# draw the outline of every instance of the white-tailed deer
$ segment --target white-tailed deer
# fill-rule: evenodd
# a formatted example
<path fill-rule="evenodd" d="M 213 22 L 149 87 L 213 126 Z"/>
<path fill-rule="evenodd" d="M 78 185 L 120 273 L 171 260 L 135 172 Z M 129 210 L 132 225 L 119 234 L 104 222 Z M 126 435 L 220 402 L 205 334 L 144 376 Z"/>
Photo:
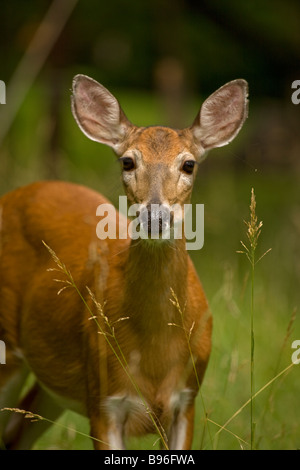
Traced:
<path fill-rule="evenodd" d="M 119 158 L 125 191 L 130 204 L 141 204 L 140 225 L 144 233 L 149 233 L 152 221 L 158 222 L 155 239 L 108 238 L 102 241 L 96 236 L 97 206 L 108 202 L 103 196 L 82 186 L 61 182 L 38 182 L 4 195 L 0 200 L 0 338 L 6 345 L 6 364 L 0 365 L 0 409 L 17 407 L 53 420 L 67 407 L 89 417 L 90 433 L 96 449 L 123 449 L 127 436 L 156 432 L 160 435 L 163 447 L 171 449 L 190 449 L 193 436 L 194 402 L 210 356 L 212 321 L 205 296 L 185 246 L 185 238 L 174 238 L 173 226 L 183 218 L 180 212 L 172 213 L 173 204 L 182 206 L 189 202 L 198 164 L 207 150 L 227 144 L 237 135 L 247 115 L 247 83 L 243 80 L 234 80 L 221 87 L 205 101 L 192 126 L 180 131 L 165 127 L 136 127 L 129 122 L 115 97 L 104 87 L 89 77 L 77 75 L 73 83 L 72 110 L 80 129 L 91 139 L 111 146 Z M 44 420 L 32 423 L 19 414 L 0 411 L 0 435 L 3 445 L 11 449 L 30 448 L 47 424 Z M 28 371 L 32 371 L 37 381 L 18 404 L 18 398 Z M 170 240 L 163 237 L 167 227 L 170 231 Z M 152 210 L 151 204 L 160 204 L 161 210 Z M 167 213 L 169 222 L 165 223 L 163 213 Z"/>

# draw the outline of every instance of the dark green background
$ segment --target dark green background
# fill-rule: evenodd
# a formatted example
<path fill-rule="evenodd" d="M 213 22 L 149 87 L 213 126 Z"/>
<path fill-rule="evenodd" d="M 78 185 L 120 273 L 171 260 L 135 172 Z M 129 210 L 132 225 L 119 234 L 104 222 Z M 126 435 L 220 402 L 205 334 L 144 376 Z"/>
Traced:
<path fill-rule="evenodd" d="M 253 186 L 257 199 L 257 214 L 263 225 L 257 253 L 258 257 L 271 247 L 271 252 L 257 264 L 255 271 L 255 390 L 259 390 L 291 363 L 292 341 L 300 338 L 298 311 L 300 276 L 300 196 L 300 107 L 291 103 L 292 81 L 300 79 L 300 4 L 297 0 L 209 1 L 158 0 L 146 1 L 112 1 L 79 0 L 63 31 L 34 81 L 19 104 L 15 118 L 0 142 L 0 193 L 38 179 L 51 178 L 80 182 L 101 191 L 116 204 L 122 191 L 118 165 L 111 150 L 88 140 L 79 131 L 70 112 L 70 91 L 73 75 L 85 73 L 100 81 L 116 95 L 129 118 L 137 125 L 163 124 L 173 126 L 187 126 L 191 124 L 203 100 L 218 87 L 235 78 L 244 78 L 249 82 L 250 104 L 248 120 L 236 140 L 230 146 L 212 151 L 198 173 L 193 199 L 205 204 L 205 245 L 200 252 L 190 252 L 207 293 L 214 317 L 213 352 L 198 404 L 194 448 L 249 449 L 249 406 L 231 421 L 228 431 L 216 432 L 250 397 L 250 266 L 245 256 L 235 253 L 241 249 L 240 240 L 247 241 L 244 222 L 249 216 L 250 191 Z M 300 446 L 299 409 L 300 365 L 296 365 L 259 395 L 255 402 L 256 447 L 266 449 L 294 449 Z M 4 125 L 13 97 L 8 92 L 19 64 L 52 2 L 44 0 L 4 0 L 1 4 L 0 78 L 7 84 L 7 105 L 0 105 L 0 125 Z M 41 447 L 86 448 L 91 443 L 71 432 L 53 426 L 52 434 L 39 443 Z M 68 413 L 64 418 L 68 424 L 88 431 L 87 423 Z M 209 432 L 204 425 L 205 412 L 209 420 Z M 27 81 L 25 76 L 19 80 L 19 88 Z M 153 445 L 143 442 L 132 446 Z"/>

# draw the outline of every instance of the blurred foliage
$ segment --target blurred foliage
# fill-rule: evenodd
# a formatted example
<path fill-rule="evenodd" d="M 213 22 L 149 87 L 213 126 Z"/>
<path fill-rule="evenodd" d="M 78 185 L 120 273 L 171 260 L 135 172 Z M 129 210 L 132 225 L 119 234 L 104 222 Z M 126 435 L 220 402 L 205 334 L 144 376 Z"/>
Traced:
<path fill-rule="evenodd" d="M 169 56 L 179 61 L 185 75 L 187 85 L 206 95 L 231 78 L 243 76 L 252 84 L 251 91 L 253 96 L 271 96 L 282 97 L 291 80 L 299 74 L 300 44 L 300 30 L 299 26 L 300 4 L 295 0 L 266 0 L 262 3 L 257 0 L 241 2 L 230 0 L 223 2 L 216 0 L 205 0 L 198 2 L 191 0 L 159 0 L 145 1 L 133 0 L 126 2 L 119 0 L 108 2 L 93 0 L 84 1 L 80 0 L 47 61 L 46 70 L 52 67 L 62 69 L 87 70 L 105 83 L 115 87 L 152 88 L 155 78 L 155 73 L 160 61 Z M 47 0 L 32 0 L 25 2 L 18 0 L 9 0 L 1 3 L 1 41 L 0 50 L 2 79 L 8 81 L 51 2 Z"/>
<path fill-rule="evenodd" d="M 243 219 L 247 218 L 251 187 L 255 188 L 259 218 L 264 222 L 261 240 L 263 252 L 271 247 L 272 251 L 258 266 L 256 294 L 256 342 L 257 389 L 275 376 L 278 360 L 283 369 L 290 360 L 290 342 L 281 350 L 290 316 L 299 303 L 300 263 L 299 243 L 300 225 L 300 132 L 300 107 L 291 102 L 291 83 L 300 78 L 300 4 L 298 0 L 273 0 L 257 1 L 180 0 L 124 1 L 79 0 L 63 31 L 23 101 L 19 105 L 16 117 L 0 146 L 0 189 L 2 193 L 22 184 L 44 178 L 58 178 L 82 183 L 101 191 L 116 204 L 122 189 L 119 177 L 119 167 L 110 149 L 90 141 L 78 129 L 70 112 L 70 91 L 73 75 L 84 72 L 99 81 L 116 95 L 129 119 L 138 125 L 161 124 L 175 126 L 187 126 L 191 124 L 203 100 L 225 82 L 237 78 L 244 78 L 249 82 L 250 102 L 249 118 L 239 136 L 230 146 L 215 150 L 201 166 L 195 187 L 194 200 L 205 204 L 205 244 L 202 250 L 191 254 L 208 296 L 214 316 L 214 339 L 213 353 L 203 391 L 209 417 L 222 425 L 249 397 L 249 279 L 248 266 L 243 258 L 237 254 L 244 231 Z M 299 448 L 299 412 L 296 403 L 300 391 L 299 370 L 294 371 L 257 405 L 258 428 L 257 433 L 260 448 Z M 9 87 L 18 65 L 52 1 L 48 0 L 2 0 L 1 7 L 0 77 Z M 244 413 L 231 430 L 247 440 L 248 418 Z M 239 448 L 238 440 L 224 432 L 217 448 Z M 63 436 L 59 445 L 65 446 L 66 438 L 77 448 L 91 443 L 77 444 L 73 433 Z M 0 127 L 11 104 L 8 99 L 6 105 L 0 105 Z M 199 417 L 196 424 L 198 449 L 203 427 Z M 300 339 L 298 316 L 294 324 L 293 339 Z M 199 399 L 199 416 L 203 417 L 203 410 Z"/>
<path fill-rule="evenodd" d="M 95 147 L 79 141 L 73 149 L 64 128 L 75 128 L 70 112 L 69 99 L 72 77 L 77 73 L 86 73 L 98 80 L 116 94 L 130 119 L 138 125 L 163 124 L 175 127 L 188 126 L 193 120 L 202 100 L 228 80 L 243 77 L 249 82 L 250 98 L 250 114 L 245 129 L 226 162 L 245 169 L 245 165 L 263 168 L 284 168 L 291 165 L 298 170 L 300 111 L 291 101 L 291 82 L 300 78 L 300 4 L 297 0 L 227 1 L 207 0 L 196 2 L 188 0 L 121 1 L 78 0 L 71 15 L 33 84 L 29 88 L 25 101 L 20 101 L 18 112 L 11 128 L 1 145 L 2 161 L 0 176 L 5 186 L 13 182 L 14 165 L 22 165 L 29 157 L 31 170 L 35 167 L 26 151 L 35 155 L 44 166 L 33 172 L 32 177 L 64 177 L 61 169 L 66 167 L 66 158 L 76 158 L 78 144 L 81 152 Z M 0 78 L 9 85 L 21 60 L 52 2 L 48 0 L 32 0 L 25 2 L 18 0 L 5 1 L 1 5 L 2 24 L 0 49 L 1 67 Z M 1 105 L 0 124 L 5 121 L 5 108 Z M 228 155 L 228 149 L 221 149 L 221 154 Z M 35 58 L 33 53 L 28 59 L 33 63 Z M 54 23 L 47 28 L 55 28 Z"/>

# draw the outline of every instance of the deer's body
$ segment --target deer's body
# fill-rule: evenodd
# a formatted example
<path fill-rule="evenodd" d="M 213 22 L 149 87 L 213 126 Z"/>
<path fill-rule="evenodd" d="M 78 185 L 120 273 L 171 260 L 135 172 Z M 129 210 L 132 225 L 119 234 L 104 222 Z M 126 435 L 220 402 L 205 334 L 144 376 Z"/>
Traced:
<path fill-rule="evenodd" d="M 124 448 L 123 437 L 159 431 L 165 447 L 176 449 L 187 449 L 191 447 L 193 432 L 194 401 L 210 355 L 212 322 L 205 296 L 193 265 L 185 249 L 185 239 L 162 240 L 98 239 L 96 232 L 98 205 L 108 203 L 103 196 L 82 186 L 60 182 L 40 182 L 11 192 L 1 198 L 0 277 L 0 339 L 6 343 L 6 365 L 0 365 L 0 407 L 16 407 L 16 398 L 28 369 L 36 375 L 37 383 L 24 399 L 21 406 L 50 418 L 58 416 L 63 408 L 68 407 L 89 417 L 96 448 Z M 118 119 L 122 128 L 122 138 L 117 133 L 115 123 L 109 122 L 114 128 L 108 132 L 109 125 L 102 120 L 98 130 L 93 103 L 101 86 L 85 77 L 80 79 L 89 84 L 81 90 L 74 89 L 74 113 L 82 129 L 92 138 L 100 131 L 99 141 L 110 144 L 124 162 L 123 179 L 126 193 L 130 202 L 143 203 L 146 208 L 146 232 L 152 217 L 157 217 L 148 207 L 150 202 L 159 201 L 167 210 L 175 202 L 182 204 L 189 201 L 193 175 L 177 173 L 188 157 L 197 154 L 191 128 L 181 131 L 158 127 L 138 129 L 131 125 L 119 109 Z M 0 412 L 0 436 L 11 449 L 32 445 L 44 423 L 26 425 L 17 418 L 9 420 L 8 412 Z M 69 287 L 56 294 L 64 284 L 58 284 L 54 279 L 64 280 L 61 273 L 52 270 L 56 265 L 42 241 L 48 245 L 70 272 L 77 288 Z M 101 104 L 102 111 L 116 103 L 104 88 L 107 93 Z M 87 287 L 103 307 L 104 316 L 99 315 Z M 100 334 L 90 314 L 96 315 L 105 333 Z M 160 233 L 165 229 L 159 215 Z M 172 292 L 176 295 L 176 302 L 171 302 Z M 109 109 L 111 116 L 116 109 Z M 111 326 L 114 334 L 108 334 Z"/>

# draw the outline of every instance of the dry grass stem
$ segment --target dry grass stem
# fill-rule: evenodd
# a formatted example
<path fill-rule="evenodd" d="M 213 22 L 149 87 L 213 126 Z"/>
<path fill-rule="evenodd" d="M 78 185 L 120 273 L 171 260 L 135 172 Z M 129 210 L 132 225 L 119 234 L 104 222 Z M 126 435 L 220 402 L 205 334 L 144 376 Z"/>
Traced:
<path fill-rule="evenodd" d="M 247 228 L 247 232 L 246 232 L 248 240 L 250 244 L 249 248 L 243 241 L 239 241 L 244 249 L 236 252 L 238 253 L 245 254 L 253 267 L 268 253 L 271 251 L 271 247 L 259 257 L 258 260 L 255 260 L 255 254 L 258 243 L 258 240 L 261 233 L 261 229 L 263 225 L 263 221 L 258 221 L 256 213 L 256 200 L 255 195 L 253 187 L 251 190 L 250 213 L 250 221 L 244 221 Z"/>
<path fill-rule="evenodd" d="M 0 408 L 0 412 L 4 411 L 8 411 L 17 413 L 25 415 L 24 416 L 24 418 L 29 419 L 32 421 L 30 422 L 44 421 L 61 427 L 69 431 L 71 431 L 82 436 L 93 440 L 104 444 L 108 446 L 109 446 L 109 444 L 94 437 L 70 427 L 58 422 L 54 421 L 51 420 L 40 415 L 33 413 L 30 411 L 25 410 L 17 408 L 10 408 L 6 407 L 1 409 Z"/>

